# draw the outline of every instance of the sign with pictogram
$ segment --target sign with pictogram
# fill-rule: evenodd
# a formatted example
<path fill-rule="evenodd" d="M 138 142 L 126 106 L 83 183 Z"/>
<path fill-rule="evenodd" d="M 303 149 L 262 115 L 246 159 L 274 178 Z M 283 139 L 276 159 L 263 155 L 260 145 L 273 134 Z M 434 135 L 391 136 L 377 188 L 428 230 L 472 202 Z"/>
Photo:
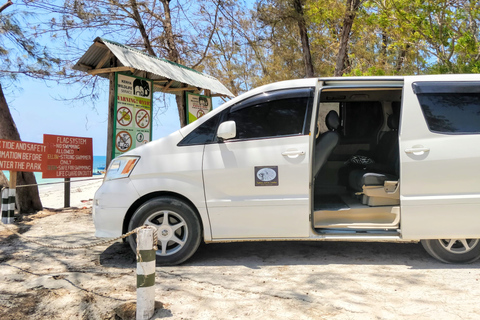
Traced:
<path fill-rule="evenodd" d="M 189 124 L 196 120 L 200 118 L 212 110 L 212 102 L 211 97 L 190 93 L 186 92 L 187 116 L 187 120 Z"/>
<path fill-rule="evenodd" d="M 150 116 L 147 110 L 143 109 L 139 109 L 137 112 L 136 117 L 136 123 L 138 127 L 143 129 L 148 127 L 150 123 Z"/>
<path fill-rule="evenodd" d="M 131 110 L 127 107 L 122 107 L 117 110 L 117 121 L 120 126 L 128 126 L 132 123 L 132 119 L 133 119 Z"/>
<path fill-rule="evenodd" d="M 114 124 L 113 136 L 115 147 L 112 156 L 113 158 L 118 156 L 125 152 L 150 141 L 152 136 L 152 104 L 153 82 L 147 79 L 115 73 L 115 114 L 116 120 Z"/>
<path fill-rule="evenodd" d="M 46 148 L 43 144 L 10 140 L 4 140 L 0 139 L 0 170 L 5 170 L 23 172 L 40 172 L 43 168 L 43 161 L 45 157 L 45 152 Z"/>
<path fill-rule="evenodd" d="M 93 157 L 92 138 L 64 136 L 44 134 L 43 138 L 46 149 L 46 155 L 43 162 L 44 168 L 42 171 L 42 178 L 61 178 L 84 177 L 91 177 L 93 172 Z"/>
<path fill-rule="evenodd" d="M 117 150 L 123 153 L 124 152 L 128 151 L 132 147 L 133 141 L 132 142 L 132 137 L 129 132 L 125 131 L 121 131 L 117 133 L 115 140 L 115 145 Z"/>

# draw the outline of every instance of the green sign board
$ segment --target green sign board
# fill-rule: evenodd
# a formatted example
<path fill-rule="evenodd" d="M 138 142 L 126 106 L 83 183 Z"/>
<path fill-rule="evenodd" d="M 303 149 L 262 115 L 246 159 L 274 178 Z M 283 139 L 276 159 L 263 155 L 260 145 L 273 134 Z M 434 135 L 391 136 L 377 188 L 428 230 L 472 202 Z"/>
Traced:
<path fill-rule="evenodd" d="M 115 120 L 113 134 L 113 150 L 112 159 L 141 145 L 148 143 L 152 138 L 152 108 L 153 82 L 147 79 L 115 73 Z"/>
<path fill-rule="evenodd" d="M 212 110 L 212 101 L 211 97 L 204 96 L 186 92 L 187 118 L 187 123 L 191 123 L 204 115 Z"/>

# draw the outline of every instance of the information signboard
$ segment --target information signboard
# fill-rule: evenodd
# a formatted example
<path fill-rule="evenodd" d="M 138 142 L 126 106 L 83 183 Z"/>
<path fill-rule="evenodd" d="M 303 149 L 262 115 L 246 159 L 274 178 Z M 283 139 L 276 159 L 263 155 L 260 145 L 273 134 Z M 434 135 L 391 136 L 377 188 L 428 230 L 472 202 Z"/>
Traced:
<path fill-rule="evenodd" d="M 44 158 L 44 168 L 42 171 L 42 178 L 60 178 L 83 177 L 91 177 L 93 172 L 93 165 L 92 138 L 51 135 L 44 134 L 44 145 L 46 148 L 46 154 Z"/>
<path fill-rule="evenodd" d="M 24 172 L 37 172 L 42 171 L 43 167 L 42 165 L 44 160 L 46 147 L 42 144 L 18 141 L 0 139 L 0 170 L 6 170 Z"/>
<path fill-rule="evenodd" d="M 148 143 L 152 137 L 152 97 L 153 85 L 152 81 L 147 79 L 116 73 L 115 84 L 115 119 L 112 139 L 114 147 L 112 153 L 112 158 L 116 157 L 138 146 Z"/>
<path fill-rule="evenodd" d="M 187 116 L 187 123 L 191 123 L 204 115 L 212 110 L 212 101 L 211 97 L 190 93 L 186 92 Z"/>

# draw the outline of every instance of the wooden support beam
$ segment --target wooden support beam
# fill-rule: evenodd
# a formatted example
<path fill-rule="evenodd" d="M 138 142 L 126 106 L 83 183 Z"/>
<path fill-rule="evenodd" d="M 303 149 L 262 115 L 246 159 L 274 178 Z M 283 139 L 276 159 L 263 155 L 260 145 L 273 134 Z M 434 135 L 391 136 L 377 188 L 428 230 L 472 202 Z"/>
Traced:
<path fill-rule="evenodd" d="M 105 44 L 98 42 L 94 42 L 94 45 L 101 48 L 109 50 L 107 46 Z"/>
<path fill-rule="evenodd" d="M 102 68 L 105 63 L 110 59 L 113 54 L 110 51 L 106 53 L 99 62 L 96 66 L 95 69 L 99 69 Z"/>
<path fill-rule="evenodd" d="M 210 97 L 229 97 L 229 96 L 222 94 L 211 94 Z"/>
<path fill-rule="evenodd" d="M 91 75 L 95 75 L 109 73 L 125 71 L 129 71 L 133 73 L 135 70 L 134 68 L 126 66 L 121 66 L 123 67 L 106 68 L 100 69 L 96 69 L 88 70 L 87 72 Z"/>
<path fill-rule="evenodd" d="M 176 89 L 183 89 L 181 90 L 176 90 L 178 91 L 182 91 L 185 88 L 175 88 L 169 89 L 170 87 L 174 82 L 173 80 L 165 80 L 166 84 L 163 86 L 158 84 L 160 81 L 154 81 L 154 86 L 158 88 L 163 92 L 166 93 L 171 90 Z M 162 81 L 164 80 L 160 80 Z"/>
<path fill-rule="evenodd" d="M 173 92 L 190 91 L 195 91 L 198 89 L 195 87 L 184 87 L 182 88 L 170 88 L 169 87 L 168 92 Z"/>
<path fill-rule="evenodd" d="M 169 80 L 163 89 L 164 92 L 166 92 L 170 87 L 173 83 L 174 82 L 173 80 Z"/>
<path fill-rule="evenodd" d="M 81 63 L 77 64 L 81 67 L 86 68 L 88 70 L 94 69 L 92 68 L 94 67 Z"/>

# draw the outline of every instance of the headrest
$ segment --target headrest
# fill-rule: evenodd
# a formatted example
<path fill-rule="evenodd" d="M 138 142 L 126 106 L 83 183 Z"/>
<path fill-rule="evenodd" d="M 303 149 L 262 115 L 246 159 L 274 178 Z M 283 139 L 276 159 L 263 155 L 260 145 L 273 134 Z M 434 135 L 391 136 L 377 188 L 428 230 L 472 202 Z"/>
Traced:
<path fill-rule="evenodd" d="M 399 117 L 397 115 L 393 114 L 390 114 L 387 119 L 387 123 L 388 127 L 392 130 L 397 130 L 399 126 Z"/>
<path fill-rule="evenodd" d="M 340 124 L 339 118 L 337 112 L 333 110 L 331 110 L 327 115 L 325 120 L 327 128 L 331 131 L 333 131 L 337 130 Z"/>

